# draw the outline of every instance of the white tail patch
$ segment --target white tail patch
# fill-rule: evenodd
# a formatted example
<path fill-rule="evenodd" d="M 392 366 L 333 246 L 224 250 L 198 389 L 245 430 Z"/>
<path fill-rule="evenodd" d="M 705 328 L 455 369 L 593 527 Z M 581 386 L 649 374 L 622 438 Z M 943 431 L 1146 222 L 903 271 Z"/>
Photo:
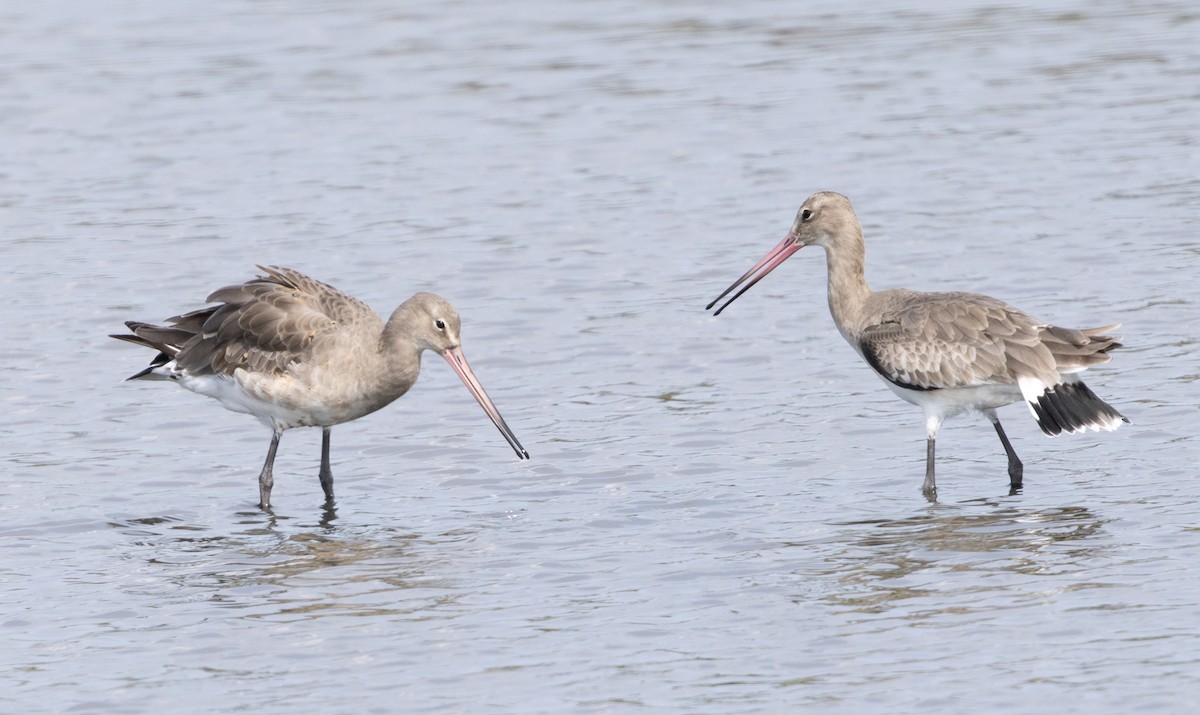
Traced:
<path fill-rule="evenodd" d="M 1037 403 L 1038 398 L 1043 395 L 1050 386 L 1042 380 L 1031 376 L 1022 376 L 1017 379 L 1017 383 L 1025 403 L 1031 414 L 1040 424 L 1041 420 L 1034 408 Z"/>

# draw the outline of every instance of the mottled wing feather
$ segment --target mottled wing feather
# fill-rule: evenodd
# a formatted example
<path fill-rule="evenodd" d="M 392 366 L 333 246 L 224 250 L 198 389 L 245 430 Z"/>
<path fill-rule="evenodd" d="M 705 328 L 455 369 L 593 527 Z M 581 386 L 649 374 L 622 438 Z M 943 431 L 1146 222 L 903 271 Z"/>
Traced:
<path fill-rule="evenodd" d="M 258 266 L 273 278 L 305 295 L 316 309 L 330 319 L 341 325 L 351 325 L 364 320 L 374 323 L 378 320 L 378 316 L 367 304 L 324 283 L 291 269 L 275 267 L 266 267 Z"/>
<path fill-rule="evenodd" d="M 913 389 L 923 390 L 1014 382 L 1014 373 L 1057 378 L 1054 355 L 1041 341 L 1043 326 L 1026 314 L 998 300 L 970 293 L 906 293 L 881 314 L 878 321 L 863 330 L 859 346 L 864 356 L 876 371 L 893 383 Z"/>
<path fill-rule="evenodd" d="M 321 282 L 290 269 L 258 266 L 266 274 L 243 284 L 228 286 L 213 292 L 207 299 L 220 305 L 173 318 L 177 327 L 197 328 L 195 334 L 182 346 L 176 359 L 180 367 L 195 375 L 214 373 L 231 375 L 238 367 L 255 372 L 274 374 L 286 371 L 292 363 L 305 361 L 315 343 L 334 334 L 339 324 L 370 310 L 366 305 Z"/>

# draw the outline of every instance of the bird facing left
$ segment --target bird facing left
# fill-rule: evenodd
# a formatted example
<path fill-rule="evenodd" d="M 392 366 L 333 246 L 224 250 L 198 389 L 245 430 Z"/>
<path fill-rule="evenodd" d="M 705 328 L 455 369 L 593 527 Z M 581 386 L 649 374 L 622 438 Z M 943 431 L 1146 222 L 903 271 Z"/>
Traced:
<path fill-rule="evenodd" d="M 260 507 L 268 511 L 273 483 L 273 464 L 282 432 L 293 427 L 322 427 L 322 448 L 319 478 L 328 504 L 334 497 L 329 455 L 331 427 L 372 413 L 404 395 L 418 379 L 421 352 L 431 350 L 445 358 L 521 460 L 530 458 L 472 372 L 460 345 L 460 316 L 448 302 L 433 293 L 419 292 L 397 307 L 386 322 L 368 305 L 331 286 L 289 268 L 257 266 L 265 274 L 215 291 L 205 300 L 210 306 L 167 319 L 163 326 L 127 320 L 130 333 L 110 336 L 159 351 L 148 367 L 127 379 L 170 380 L 193 392 L 217 399 L 228 410 L 251 414 L 272 429 L 271 442 L 259 478 Z"/>

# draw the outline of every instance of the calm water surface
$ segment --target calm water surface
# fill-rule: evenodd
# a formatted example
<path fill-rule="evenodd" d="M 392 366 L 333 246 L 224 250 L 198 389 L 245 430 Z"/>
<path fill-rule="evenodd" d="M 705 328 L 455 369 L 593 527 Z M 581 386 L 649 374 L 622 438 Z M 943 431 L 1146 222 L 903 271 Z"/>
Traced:
<path fill-rule="evenodd" d="M 3 252 L 0 633 L 0 710 L 16 712 L 690 712 L 1187 712 L 1200 700 L 1200 505 L 1197 386 L 1200 18 L 1189 2 L 909 3 L 644 2 L 248 3 L 11 2 L 0 11 L 0 237 Z M 320 433 L 289 431 L 276 466 L 275 516 L 257 511 L 255 480 L 270 434 L 253 420 L 165 384 L 123 384 L 151 355 L 105 337 L 128 319 L 157 320 L 198 306 L 211 289 L 252 276 L 254 263 L 291 265 L 353 292 L 385 312 L 417 290 L 436 289 L 460 309 L 471 364 L 534 459 L 519 463 L 450 371 L 433 359 L 415 390 L 391 408 L 333 432 L 337 509 L 325 510 L 316 476 Z M 1088 382 L 1134 421 L 1119 433 L 1047 440 L 1017 406 L 1006 410 L 1008 430 L 1026 464 L 1025 492 L 1009 497 L 1003 453 L 984 419 L 958 418 L 941 432 L 938 505 L 920 497 L 925 435 L 919 413 L 890 395 L 842 342 L 827 315 L 822 254 L 804 251 L 717 319 L 702 307 L 782 236 L 803 196 L 827 188 L 850 195 L 867 230 L 872 285 L 985 291 L 1068 327 L 1120 322 L 1127 347 Z"/>

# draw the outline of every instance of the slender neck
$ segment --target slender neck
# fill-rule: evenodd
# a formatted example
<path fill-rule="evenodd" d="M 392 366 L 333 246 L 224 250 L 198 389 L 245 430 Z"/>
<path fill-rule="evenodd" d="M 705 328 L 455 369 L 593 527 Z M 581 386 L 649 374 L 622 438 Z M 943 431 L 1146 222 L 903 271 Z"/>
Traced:
<path fill-rule="evenodd" d="M 383 379 L 389 391 L 397 393 L 397 397 L 405 393 L 415 382 L 419 373 L 421 349 L 412 337 L 411 316 L 403 304 L 394 311 L 385 325 L 380 337 L 378 348 L 383 368 Z"/>
<path fill-rule="evenodd" d="M 849 342 L 854 343 L 852 337 L 861 330 L 864 310 L 871 291 L 865 278 L 865 249 L 860 228 L 855 227 L 853 231 L 840 237 L 839 242 L 826 247 L 828 276 L 828 300 L 831 314 L 839 330 Z"/>

